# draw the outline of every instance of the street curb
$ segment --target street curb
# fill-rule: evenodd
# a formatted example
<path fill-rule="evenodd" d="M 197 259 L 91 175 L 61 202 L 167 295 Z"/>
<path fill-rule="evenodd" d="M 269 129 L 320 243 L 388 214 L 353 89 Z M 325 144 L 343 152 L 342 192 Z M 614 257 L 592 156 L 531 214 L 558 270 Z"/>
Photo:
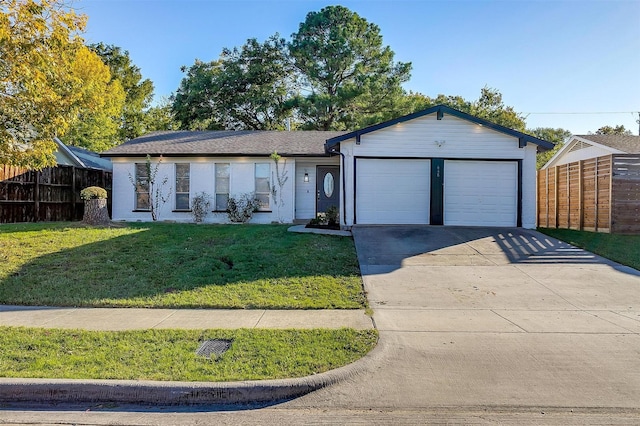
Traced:
<path fill-rule="evenodd" d="M 63 403 L 120 403 L 166 405 L 202 405 L 272 403 L 294 398 L 354 377 L 371 369 L 382 358 L 386 348 L 379 340 L 377 346 L 362 358 L 348 365 L 316 375 L 293 379 L 213 383 L 205 382 L 177 382 L 109 380 L 40 379 L 0 378 L 0 402 Z"/>

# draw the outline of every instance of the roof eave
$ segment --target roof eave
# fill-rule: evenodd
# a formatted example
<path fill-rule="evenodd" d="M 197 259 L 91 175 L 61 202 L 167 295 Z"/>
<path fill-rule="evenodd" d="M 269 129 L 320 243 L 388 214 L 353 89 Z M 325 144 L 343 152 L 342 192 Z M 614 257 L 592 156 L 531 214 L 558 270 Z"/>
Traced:
<path fill-rule="evenodd" d="M 61 151 L 70 158 L 71 161 L 75 163 L 75 166 L 81 168 L 89 168 L 82 160 L 61 141 L 58 137 L 54 137 L 53 139 L 56 144 Z"/>
<path fill-rule="evenodd" d="M 270 157 L 273 153 L 166 153 L 156 153 L 150 152 L 148 153 L 101 153 L 99 157 L 110 158 L 121 158 L 126 157 L 139 158 L 143 158 L 148 155 L 151 157 L 178 157 L 182 158 L 189 157 Z M 322 153 L 286 153 L 277 153 L 282 157 L 329 157 L 331 154 L 326 152 Z"/>
<path fill-rule="evenodd" d="M 327 140 L 325 144 L 325 149 L 328 153 L 334 147 L 343 141 L 354 138 L 358 141 L 361 135 L 368 133 L 431 114 L 436 113 L 439 120 L 443 118 L 445 113 L 472 122 L 499 132 L 507 134 L 518 138 L 520 147 L 524 147 L 529 142 L 534 143 L 544 150 L 548 150 L 554 147 L 553 143 L 532 136 L 488 121 L 444 105 L 438 105 L 433 107 L 381 123 L 367 127 L 336 137 Z"/>

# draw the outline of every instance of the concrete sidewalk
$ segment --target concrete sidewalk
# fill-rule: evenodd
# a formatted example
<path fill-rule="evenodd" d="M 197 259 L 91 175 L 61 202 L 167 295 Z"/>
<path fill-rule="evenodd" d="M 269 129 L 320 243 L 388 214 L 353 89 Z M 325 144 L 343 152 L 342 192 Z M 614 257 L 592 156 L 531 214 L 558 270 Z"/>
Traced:
<path fill-rule="evenodd" d="M 281 329 L 340 328 L 369 329 L 373 328 L 372 319 L 362 310 L 260 310 L 170 309 L 116 308 L 84 308 L 38 307 L 0 305 L 0 326 L 18 326 L 75 329 L 100 330 L 163 329 L 213 329 L 260 328 Z"/>

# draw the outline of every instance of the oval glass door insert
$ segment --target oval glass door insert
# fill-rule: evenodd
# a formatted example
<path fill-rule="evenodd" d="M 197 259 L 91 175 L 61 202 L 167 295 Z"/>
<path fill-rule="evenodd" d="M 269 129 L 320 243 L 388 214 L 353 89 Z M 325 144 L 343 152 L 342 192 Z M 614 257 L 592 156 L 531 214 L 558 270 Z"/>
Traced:
<path fill-rule="evenodd" d="M 324 190 L 324 193 L 327 198 L 331 197 L 334 191 L 334 179 L 332 173 L 327 173 L 324 178 L 323 186 Z"/>

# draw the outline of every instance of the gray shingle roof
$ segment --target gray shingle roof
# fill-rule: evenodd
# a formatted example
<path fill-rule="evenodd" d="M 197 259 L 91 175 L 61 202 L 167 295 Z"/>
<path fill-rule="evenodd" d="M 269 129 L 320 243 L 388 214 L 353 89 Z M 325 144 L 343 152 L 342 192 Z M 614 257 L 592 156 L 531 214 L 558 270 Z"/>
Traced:
<path fill-rule="evenodd" d="M 111 171 L 112 167 L 111 160 L 106 158 L 100 158 L 100 155 L 98 153 L 84 149 L 79 147 L 71 146 L 66 147 L 75 154 L 84 164 L 88 168 L 98 169 L 103 170 Z"/>
<path fill-rule="evenodd" d="M 626 153 L 636 154 L 640 153 L 640 136 L 626 135 L 575 135 L 578 137 L 603 145 L 622 151 Z"/>
<path fill-rule="evenodd" d="M 267 156 L 275 151 L 284 156 L 325 156 L 324 144 L 326 140 L 347 133 L 332 131 L 164 131 L 151 133 L 128 141 L 101 154 L 106 157 L 158 155 L 195 156 Z"/>

